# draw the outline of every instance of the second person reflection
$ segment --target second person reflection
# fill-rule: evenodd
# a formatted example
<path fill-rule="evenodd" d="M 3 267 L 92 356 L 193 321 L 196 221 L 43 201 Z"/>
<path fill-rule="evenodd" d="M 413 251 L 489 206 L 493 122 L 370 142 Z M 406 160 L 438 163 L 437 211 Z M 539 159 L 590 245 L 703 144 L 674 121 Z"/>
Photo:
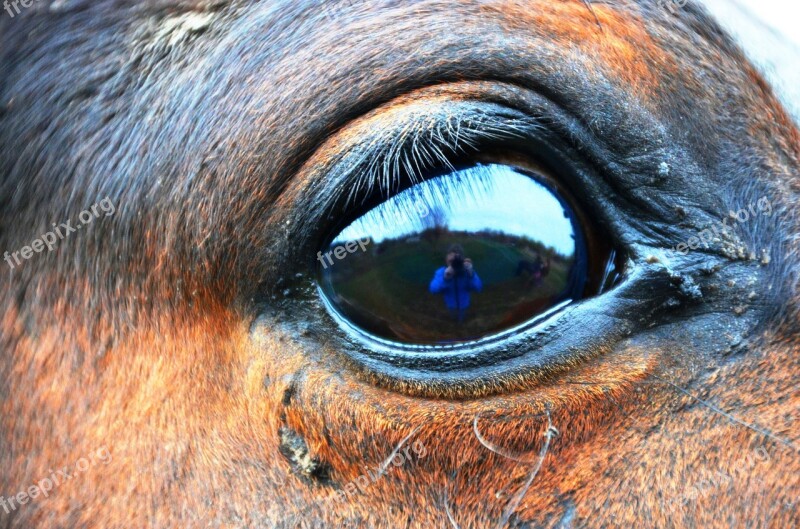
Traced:
<path fill-rule="evenodd" d="M 474 291 L 479 292 L 482 288 L 482 283 L 473 267 L 471 259 L 465 258 L 463 248 L 459 244 L 454 244 L 449 247 L 446 257 L 446 266 L 437 269 L 429 286 L 430 293 L 443 295 L 444 301 L 453 318 L 459 322 L 463 322 L 466 310 L 470 303 L 470 292 Z"/>

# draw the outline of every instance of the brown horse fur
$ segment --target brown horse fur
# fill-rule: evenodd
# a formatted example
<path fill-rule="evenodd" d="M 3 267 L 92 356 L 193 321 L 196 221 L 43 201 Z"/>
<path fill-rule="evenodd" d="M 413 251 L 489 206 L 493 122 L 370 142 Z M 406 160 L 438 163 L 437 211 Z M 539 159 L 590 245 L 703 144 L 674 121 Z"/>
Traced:
<path fill-rule="evenodd" d="M 721 30 L 691 1 L 673 13 L 652 1 L 452 1 L 288 2 L 78 1 L 37 3 L 0 23 L 0 250 L 16 250 L 105 196 L 113 199 L 117 212 L 0 275 L 3 314 L 0 326 L 0 495 L 9 498 L 105 446 L 112 457 L 1 516 L 1 528 L 256 527 L 796 527 L 800 521 L 798 301 L 800 135 L 765 83 Z M 483 104 L 494 109 L 462 122 L 463 139 L 510 138 L 509 125 L 526 135 L 569 122 L 574 157 L 586 156 L 597 185 L 585 200 L 620 212 L 615 222 L 596 216 L 627 249 L 638 288 L 600 295 L 558 339 L 574 339 L 557 362 L 528 369 L 467 371 L 452 380 L 409 370 L 401 377 L 351 356 L 309 285 L 317 235 L 342 194 L 372 192 L 392 168 L 393 145 L 425 137 L 443 122 L 457 121 Z M 734 236 L 684 256 L 662 252 L 763 195 L 770 198 L 774 214 L 737 225 Z M 522 340 L 525 355 L 545 354 L 551 345 Z M 363 486 L 361 476 L 392 460 L 382 477 Z M 646 319 L 636 308 L 667 293 Z M 366 171 L 352 171 L 357 159 L 375 162 Z"/>

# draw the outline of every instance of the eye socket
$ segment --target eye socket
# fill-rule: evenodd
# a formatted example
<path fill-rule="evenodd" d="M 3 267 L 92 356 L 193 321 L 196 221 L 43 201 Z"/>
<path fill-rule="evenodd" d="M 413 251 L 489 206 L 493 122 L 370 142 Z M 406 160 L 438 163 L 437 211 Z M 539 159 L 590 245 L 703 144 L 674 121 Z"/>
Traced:
<path fill-rule="evenodd" d="M 407 189 L 364 212 L 335 233 L 317 254 L 317 271 L 320 288 L 330 309 L 356 329 L 372 337 L 405 344 L 429 346 L 471 342 L 504 332 L 519 325 L 541 320 L 572 302 L 601 293 L 618 278 L 621 259 L 590 221 L 567 190 L 542 170 L 494 163 L 477 164 L 430 178 Z"/>

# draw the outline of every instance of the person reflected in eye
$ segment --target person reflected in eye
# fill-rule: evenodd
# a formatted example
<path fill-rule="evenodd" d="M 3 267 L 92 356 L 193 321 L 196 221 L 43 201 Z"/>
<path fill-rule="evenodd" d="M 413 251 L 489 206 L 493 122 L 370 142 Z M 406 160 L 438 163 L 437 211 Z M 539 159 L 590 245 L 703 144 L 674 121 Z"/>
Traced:
<path fill-rule="evenodd" d="M 544 261 L 538 253 L 533 261 L 526 260 L 524 259 L 519 261 L 516 273 L 517 277 L 527 273 L 528 278 L 525 284 L 525 288 L 538 287 L 541 285 L 549 273 L 551 265 L 550 257 L 548 256 Z"/>
<path fill-rule="evenodd" d="M 429 286 L 429 291 L 434 294 L 442 294 L 446 306 L 455 320 L 463 323 L 466 310 L 470 303 L 470 292 L 480 292 L 482 288 L 481 280 L 473 267 L 472 260 L 464 257 L 464 251 L 461 245 L 455 244 L 449 247 L 446 257 L 446 266 L 437 269 Z"/>

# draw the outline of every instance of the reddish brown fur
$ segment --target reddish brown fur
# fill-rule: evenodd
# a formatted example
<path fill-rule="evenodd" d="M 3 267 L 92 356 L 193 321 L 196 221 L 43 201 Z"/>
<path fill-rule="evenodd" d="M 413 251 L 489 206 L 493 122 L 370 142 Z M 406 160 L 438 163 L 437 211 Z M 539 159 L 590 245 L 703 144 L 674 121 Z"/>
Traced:
<path fill-rule="evenodd" d="M 793 527 L 799 522 L 798 383 L 797 291 L 781 301 L 780 320 L 745 338 L 747 349 L 729 361 L 667 332 L 626 340 L 611 351 L 592 351 L 593 358 L 558 371 L 525 376 L 473 390 L 431 393 L 417 386 L 396 384 L 352 366 L 338 351 L 315 345 L 269 316 L 252 326 L 252 314 L 232 279 L 257 283 L 260 277 L 244 256 L 226 269 L 176 267 L 174 250 L 154 232 L 133 270 L 156 270 L 134 291 L 124 281 L 118 292 L 89 272 L 76 279 L 47 259 L 3 280 L 1 417 L 0 494 L 7 497 L 105 445 L 114 457 L 7 517 L 0 509 L 0 527 L 275 527 L 406 527 L 449 527 L 448 508 L 459 527 L 492 527 L 533 468 L 494 454 L 476 438 L 472 425 L 477 415 L 481 433 L 495 444 L 535 462 L 544 441 L 548 415 L 558 431 L 534 480 L 511 519 L 510 527 L 742 527 Z M 784 206 L 797 208 L 800 135 L 755 71 L 739 57 L 695 46 L 664 16 L 650 20 L 634 4 L 592 5 L 598 22 L 581 2 L 504 2 L 470 7 L 469 2 L 459 3 L 465 32 L 486 25 L 531 48 L 573 59 L 593 82 L 605 79 L 628 89 L 630 99 L 657 115 L 673 111 L 672 88 L 681 85 L 694 110 L 724 119 L 719 98 L 736 96 L 750 144 L 763 156 Z M 361 127 L 377 129 L 410 98 L 430 97 L 424 89 L 406 91 L 332 134 L 302 165 L 269 215 L 271 226 L 280 226 L 288 207 Z M 314 502 L 380 464 L 411 431 L 428 453 L 394 470 L 343 505 L 324 509 Z M 328 466 L 329 482 L 304 475 L 281 455 L 279 431 L 288 427 L 305 440 L 310 454 Z M 718 469 L 731 474 L 742 457 L 763 445 L 770 458 L 672 511 L 665 507 Z M 669 380 L 747 423 L 762 427 L 795 448 L 734 422 L 674 389 Z M 731 89 L 722 95 L 698 71 L 724 71 Z M 481 90 L 472 83 L 454 83 L 440 90 L 466 96 Z M 258 200 L 269 200 L 262 179 L 240 182 L 243 190 L 262 188 Z M 216 205 L 211 198 L 199 215 L 212 219 Z M 796 237 L 783 258 L 796 263 Z M 230 135 L 246 144 L 249 130 L 234 130 Z M 419 24 L 438 16 L 421 12 Z M 797 216 L 787 231 L 798 233 Z M 242 163 L 242 174 L 251 175 L 251 166 Z M 252 233 L 264 227 L 253 219 Z"/>

